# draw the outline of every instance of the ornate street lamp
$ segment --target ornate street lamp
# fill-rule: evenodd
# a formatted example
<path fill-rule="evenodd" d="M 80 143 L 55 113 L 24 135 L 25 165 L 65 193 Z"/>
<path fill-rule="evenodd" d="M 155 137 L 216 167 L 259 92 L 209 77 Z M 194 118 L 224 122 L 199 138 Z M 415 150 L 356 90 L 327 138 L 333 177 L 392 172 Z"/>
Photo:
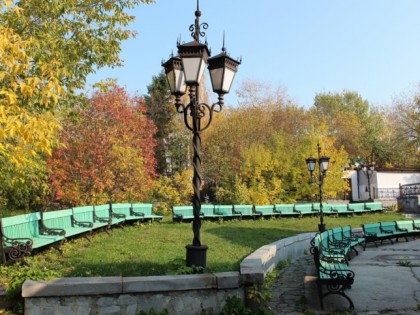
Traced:
<path fill-rule="evenodd" d="M 324 180 L 326 176 L 326 173 L 328 169 L 329 163 L 330 158 L 326 156 L 321 156 L 321 148 L 318 142 L 317 146 L 318 152 L 318 159 L 312 157 L 306 158 L 306 163 L 312 180 L 316 181 L 315 177 L 314 177 L 313 173 L 315 170 L 317 162 L 318 164 L 318 181 L 317 181 L 319 189 L 320 216 L 320 223 L 318 226 L 320 232 L 326 231 L 326 228 L 323 219 L 323 188 Z"/>
<path fill-rule="evenodd" d="M 370 180 L 372 175 L 373 175 L 374 169 L 374 163 L 367 165 L 365 164 L 362 168 L 363 173 L 367 176 L 368 183 L 367 190 L 369 194 L 369 200 L 367 201 L 371 201 L 373 200 L 371 196 L 371 184 Z"/>
<path fill-rule="evenodd" d="M 199 9 L 199 0 L 197 0 L 197 9 L 195 13 L 195 23 L 191 25 L 189 29 L 194 41 L 183 44 L 177 43 L 178 51 L 178 56 L 174 56 L 162 64 L 166 74 L 171 93 L 175 98 L 175 105 L 178 113 L 183 114 L 185 126 L 193 133 L 193 147 L 194 151 L 193 160 L 194 173 L 192 182 L 194 193 L 192 202 L 194 214 L 193 225 L 192 229 L 194 236 L 192 244 L 186 246 L 186 258 L 187 266 L 206 267 L 206 254 L 208 247 L 202 244 L 200 239 L 201 219 L 200 221 L 201 203 L 200 191 L 201 187 L 201 159 L 200 155 L 201 145 L 201 138 L 200 133 L 209 127 L 214 113 L 222 110 L 224 103 L 224 95 L 229 93 L 234 77 L 240 63 L 228 56 L 223 42 L 222 54 L 209 58 L 211 54 L 206 44 L 200 43 L 200 37 L 204 37 L 205 33 L 200 30 L 209 28 L 207 23 L 200 24 L 201 11 Z M 206 65 L 208 65 L 213 91 L 218 94 L 218 102 L 211 105 L 200 103 L 199 87 Z M 188 87 L 189 93 L 189 102 L 185 105 L 181 100 Z"/>

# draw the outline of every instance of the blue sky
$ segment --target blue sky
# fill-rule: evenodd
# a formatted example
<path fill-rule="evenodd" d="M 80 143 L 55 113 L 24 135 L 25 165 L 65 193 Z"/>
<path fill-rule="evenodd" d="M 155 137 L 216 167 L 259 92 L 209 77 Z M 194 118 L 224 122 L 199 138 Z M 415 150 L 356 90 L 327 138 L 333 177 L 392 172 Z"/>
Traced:
<path fill-rule="evenodd" d="M 225 97 L 226 104 L 236 106 L 237 99 L 235 91 L 246 81 L 250 80 L 268 84 L 275 88 L 282 86 L 296 103 L 307 108 L 311 107 L 316 93 L 327 92 L 356 91 L 373 105 L 387 105 L 400 94 L 408 91 L 420 82 L 420 0 L 213 0 L 200 0 L 201 21 L 210 24 L 205 34 L 213 55 L 219 54 L 222 44 L 223 32 L 226 31 L 226 48 L 231 57 L 243 59 L 230 94 Z M 89 77 L 89 84 L 107 78 L 114 78 L 132 94 L 146 94 L 152 77 L 161 71 L 161 61 L 168 59 L 171 52 L 176 53 L 176 41 L 179 36 L 186 42 L 192 40 L 188 28 L 194 21 L 196 0 L 156 0 L 155 4 L 141 6 L 133 11 L 138 20 L 129 28 L 138 31 L 137 37 L 124 43 L 121 56 L 124 60 L 124 68 L 100 69 L 96 74 Z"/>

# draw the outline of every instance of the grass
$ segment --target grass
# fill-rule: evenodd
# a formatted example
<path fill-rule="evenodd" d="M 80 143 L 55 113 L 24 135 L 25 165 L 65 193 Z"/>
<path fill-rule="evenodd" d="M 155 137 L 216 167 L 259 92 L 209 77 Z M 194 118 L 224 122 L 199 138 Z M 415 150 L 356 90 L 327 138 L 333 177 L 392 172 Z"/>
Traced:
<path fill-rule="evenodd" d="M 27 258 L 33 268 L 52 271 L 61 277 L 116 276 L 144 276 L 170 274 L 175 274 L 179 268 L 185 264 L 185 245 L 191 243 L 193 237 L 191 223 L 175 224 L 169 222 L 162 223 L 130 225 L 120 228 L 113 228 L 111 237 L 102 232 L 91 237 L 91 241 L 81 238 L 67 241 L 62 247 L 64 252 L 62 256 L 54 249 L 48 249 Z M 212 272 L 233 271 L 238 271 L 240 263 L 245 257 L 258 248 L 271 242 L 303 232 L 315 231 L 320 218 L 314 217 L 303 218 L 287 218 L 260 220 L 255 221 L 251 220 L 219 222 L 205 222 L 201 229 L 201 241 L 208 246 L 207 259 L 208 271 Z M 403 215 L 395 213 L 381 213 L 347 217 L 325 217 L 326 228 L 348 225 L 357 227 L 364 223 L 369 223 L 402 219 Z M 0 282 L 6 285 L 10 280 L 11 271 L 22 267 L 18 264 L 0 268 Z"/>

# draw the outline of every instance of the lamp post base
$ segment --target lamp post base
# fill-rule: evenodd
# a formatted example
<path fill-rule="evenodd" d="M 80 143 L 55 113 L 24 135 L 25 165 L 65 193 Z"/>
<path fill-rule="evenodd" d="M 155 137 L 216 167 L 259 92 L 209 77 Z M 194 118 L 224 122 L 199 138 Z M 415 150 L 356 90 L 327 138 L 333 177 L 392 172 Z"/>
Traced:
<path fill-rule="evenodd" d="M 324 224 L 318 224 L 319 233 L 320 231 L 321 233 L 325 231 L 326 231 L 326 225 Z"/>
<path fill-rule="evenodd" d="M 194 267 L 205 268 L 206 266 L 206 255 L 208 247 L 208 246 L 204 245 L 198 246 L 190 245 L 186 245 L 186 263 L 187 267 Z"/>

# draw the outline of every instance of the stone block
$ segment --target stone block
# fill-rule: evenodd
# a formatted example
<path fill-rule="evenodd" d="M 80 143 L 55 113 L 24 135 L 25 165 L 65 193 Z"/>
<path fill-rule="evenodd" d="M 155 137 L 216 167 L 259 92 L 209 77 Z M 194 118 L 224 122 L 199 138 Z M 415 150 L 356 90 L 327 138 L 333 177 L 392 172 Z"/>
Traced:
<path fill-rule="evenodd" d="M 198 275 L 190 275 L 168 276 L 130 277 L 124 278 L 123 289 L 123 293 L 157 292 L 172 291 L 194 290 L 216 288 L 216 277 L 212 274 L 200 274 Z"/>
<path fill-rule="evenodd" d="M 22 289 L 22 297 L 26 298 L 31 297 L 65 296 L 91 295 L 110 294 L 118 294 L 122 292 L 122 277 L 94 277 L 90 278 L 61 278 L 48 281 L 37 281 L 29 280 L 24 282 Z"/>
<path fill-rule="evenodd" d="M 237 272 L 223 272 L 221 273 L 216 273 L 214 274 L 216 278 L 217 284 L 217 288 L 220 289 L 238 288 L 240 285 L 240 274 Z"/>

